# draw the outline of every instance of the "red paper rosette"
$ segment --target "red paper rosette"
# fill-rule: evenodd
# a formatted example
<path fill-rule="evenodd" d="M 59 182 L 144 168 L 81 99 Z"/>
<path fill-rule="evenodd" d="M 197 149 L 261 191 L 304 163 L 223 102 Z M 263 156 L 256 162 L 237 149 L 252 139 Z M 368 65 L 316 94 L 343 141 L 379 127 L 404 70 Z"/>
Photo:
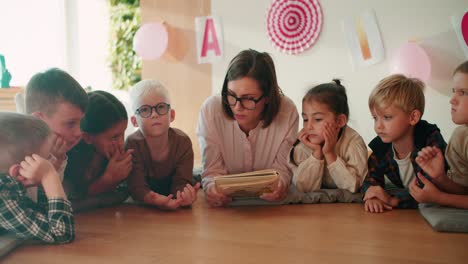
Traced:
<path fill-rule="evenodd" d="M 297 54 L 303 52 L 312 46 L 316 42 L 322 29 L 323 19 L 322 9 L 318 0 L 274 0 L 271 5 L 267 13 L 267 31 L 268 37 L 274 46 L 284 53 L 291 54 Z"/>

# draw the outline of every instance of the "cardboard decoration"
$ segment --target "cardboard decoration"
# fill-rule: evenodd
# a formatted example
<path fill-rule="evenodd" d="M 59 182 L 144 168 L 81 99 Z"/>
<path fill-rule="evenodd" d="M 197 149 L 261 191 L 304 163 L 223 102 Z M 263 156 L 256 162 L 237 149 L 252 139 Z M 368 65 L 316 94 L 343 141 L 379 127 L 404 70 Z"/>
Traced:
<path fill-rule="evenodd" d="M 204 63 L 211 63 L 218 60 L 222 58 L 224 53 L 224 43 L 222 31 L 220 18 L 212 16 L 207 16 L 205 17 L 196 17 L 195 20 L 196 37 L 197 59 L 199 64 Z"/>
<path fill-rule="evenodd" d="M 384 50 L 375 14 L 373 10 L 369 10 L 356 17 L 350 17 L 343 19 L 342 26 L 346 41 L 350 52 L 352 64 L 354 70 L 360 67 L 372 65 L 383 61 L 384 57 Z"/>
<path fill-rule="evenodd" d="M 299 54 L 310 48 L 317 40 L 322 29 L 323 21 L 323 15 L 321 6 L 319 0 L 274 0 L 267 12 L 266 24 L 268 37 L 273 46 L 282 52 L 291 55 Z"/>

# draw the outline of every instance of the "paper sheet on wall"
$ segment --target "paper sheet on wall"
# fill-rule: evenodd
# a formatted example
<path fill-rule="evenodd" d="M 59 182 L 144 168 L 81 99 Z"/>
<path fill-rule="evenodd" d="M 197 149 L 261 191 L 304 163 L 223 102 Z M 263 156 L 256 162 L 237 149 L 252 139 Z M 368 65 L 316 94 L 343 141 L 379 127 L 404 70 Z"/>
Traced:
<path fill-rule="evenodd" d="M 346 41 L 350 51 L 351 59 L 354 71 L 359 67 L 372 65 L 383 61 L 384 57 L 384 50 L 375 14 L 373 10 L 369 10 L 356 17 L 350 17 L 343 19 L 342 26 Z"/>

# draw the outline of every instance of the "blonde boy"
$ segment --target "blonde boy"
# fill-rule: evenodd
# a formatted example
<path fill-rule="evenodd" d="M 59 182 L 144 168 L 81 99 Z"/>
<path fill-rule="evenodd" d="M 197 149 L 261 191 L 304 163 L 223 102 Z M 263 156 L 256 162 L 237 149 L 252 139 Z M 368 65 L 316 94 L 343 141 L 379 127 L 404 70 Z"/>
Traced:
<path fill-rule="evenodd" d="M 444 157 L 441 149 L 434 147 L 428 147 L 421 150 L 418 154 L 416 161 L 419 165 L 430 177 L 431 181 L 423 179 L 424 187 L 419 187 L 414 181 L 410 186 L 411 195 L 419 202 L 426 203 L 436 203 L 445 206 L 455 207 L 468 209 L 468 61 L 466 61 L 458 66 L 454 72 L 453 81 L 454 79 L 453 95 L 450 101 L 451 107 L 451 116 L 454 123 L 461 126 L 456 128 L 451 137 L 446 152 L 446 158 L 450 166 L 450 170 L 446 174 L 444 168 Z"/>
<path fill-rule="evenodd" d="M 130 95 L 134 114 L 131 118 L 132 124 L 139 129 L 127 138 L 126 149 L 134 149 L 133 158 L 133 167 L 128 179 L 130 193 L 133 199 L 162 209 L 173 210 L 183 206 L 188 206 L 195 202 L 199 184 L 191 186 L 194 156 L 191 140 L 183 131 L 170 127 L 170 123 L 175 120 L 175 111 L 171 107 L 170 99 L 167 91 L 162 84 L 154 80 L 143 80 L 131 88 Z"/>
<path fill-rule="evenodd" d="M 420 119 L 424 113 L 425 101 L 423 90 L 425 85 L 419 80 L 395 74 L 381 80 L 369 97 L 369 108 L 374 119 L 374 129 L 378 136 L 369 143 L 372 153 L 368 160 L 369 173 L 363 184 L 362 192 L 364 196 L 366 212 L 378 213 L 395 208 L 417 208 L 417 203 L 409 193 L 408 188 L 409 184 L 421 169 L 415 161 L 418 151 L 428 146 L 436 146 L 441 149 L 445 150 L 446 144 L 437 126 Z M 394 188 L 387 188 L 392 184 Z"/>
<path fill-rule="evenodd" d="M 9 231 L 20 237 L 28 239 L 34 239 L 49 243 L 66 243 L 72 241 L 75 235 L 73 214 L 71 206 L 64 192 L 58 173 L 50 162 L 53 158 L 50 151 L 54 142 L 47 124 L 35 117 L 12 113 L 0 112 L 0 231 Z M 41 185 L 47 198 L 47 204 L 43 206 L 37 205 L 26 195 L 26 190 L 22 183 L 30 185 Z"/>

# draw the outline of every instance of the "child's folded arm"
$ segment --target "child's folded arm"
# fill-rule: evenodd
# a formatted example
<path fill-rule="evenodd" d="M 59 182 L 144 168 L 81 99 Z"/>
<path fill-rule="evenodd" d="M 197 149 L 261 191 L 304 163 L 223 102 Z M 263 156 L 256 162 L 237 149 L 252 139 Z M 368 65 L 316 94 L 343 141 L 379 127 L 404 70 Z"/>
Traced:
<path fill-rule="evenodd" d="M 339 189 L 345 189 L 350 191 L 354 193 L 358 191 L 362 184 L 362 183 L 368 172 L 367 163 L 367 148 L 363 141 L 349 146 L 346 161 L 339 156 L 336 161 L 328 165 L 328 169 L 331 177 Z"/>
<path fill-rule="evenodd" d="M 384 171 L 381 165 L 383 163 L 379 162 L 375 153 L 372 153 L 368 159 L 368 173 L 363 182 L 361 192 L 364 195 L 369 187 L 374 186 L 378 186 L 385 187 Z"/>
<path fill-rule="evenodd" d="M 138 144 L 130 140 L 128 140 L 126 144 L 126 149 L 134 149 L 133 157 L 132 162 L 132 169 L 129 174 L 128 179 L 128 189 L 130 194 L 132 198 L 138 201 L 143 202 L 146 195 L 152 191 L 148 186 L 145 179 L 145 165 L 141 155 L 142 155 L 142 150 L 139 149 Z"/>
<path fill-rule="evenodd" d="M 292 182 L 300 192 L 305 192 L 316 191 L 321 188 L 323 171 L 324 171 L 324 161 L 316 159 L 311 153 L 309 149 L 302 144 L 298 144 L 294 149 L 293 157 L 298 165 L 296 166 L 292 166 L 293 176 Z"/>
<path fill-rule="evenodd" d="M 173 177 L 171 189 L 171 194 L 176 195 L 178 191 L 183 191 L 187 183 L 188 184 L 193 185 L 193 176 L 194 158 L 194 154 L 193 150 L 192 145 L 189 138 L 186 138 L 189 140 L 185 143 L 181 153 L 181 155 L 177 157 L 179 159 L 176 163 L 175 173 Z"/>
<path fill-rule="evenodd" d="M 19 236 L 31 239 L 36 239 L 48 243 L 54 243 L 58 244 L 71 242 L 75 238 L 75 233 L 73 212 L 69 201 L 62 198 L 53 198 L 48 200 L 48 210 L 47 215 L 44 215 L 37 206 L 33 205 L 31 201 L 20 201 L 12 199 L 0 199 L 0 206 L 2 209 L 0 212 L 1 226 L 4 228 L 13 232 Z M 29 207 L 24 208 L 25 204 Z M 28 198 L 19 198 L 23 200 Z"/>

